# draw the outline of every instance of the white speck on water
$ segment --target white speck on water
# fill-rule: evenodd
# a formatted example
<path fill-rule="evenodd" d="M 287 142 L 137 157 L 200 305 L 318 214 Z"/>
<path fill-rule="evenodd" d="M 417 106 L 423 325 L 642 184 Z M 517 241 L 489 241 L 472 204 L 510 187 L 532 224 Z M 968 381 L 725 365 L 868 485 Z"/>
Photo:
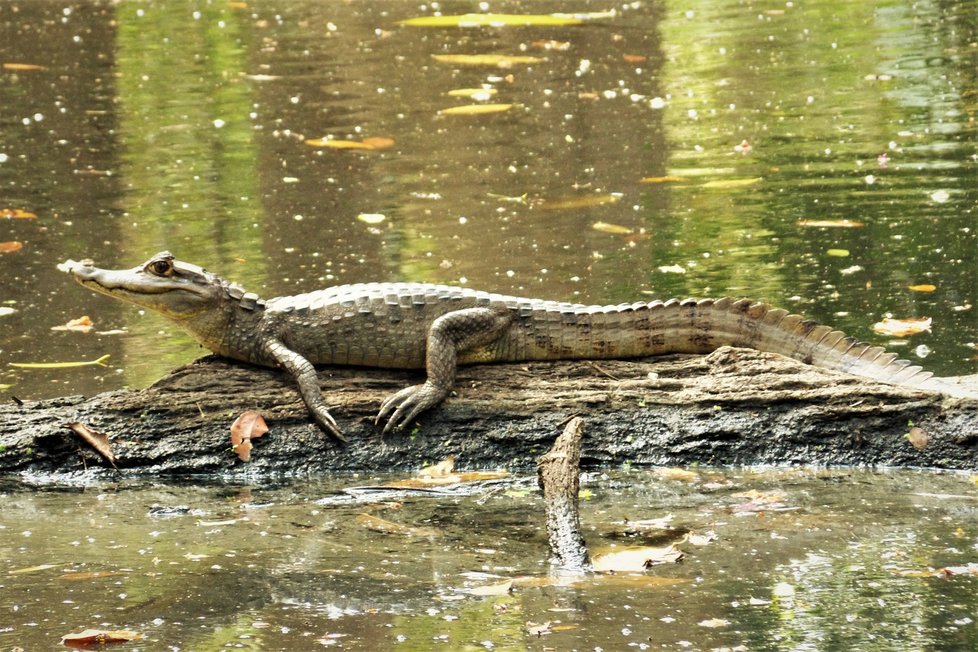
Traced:
<path fill-rule="evenodd" d="M 649 104 L 651 109 L 661 109 L 665 107 L 665 100 L 661 97 L 655 97 L 650 100 Z"/>
<path fill-rule="evenodd" d="M 938 190 L 932 193 L 930 197 L 934 202 L 939 203 L 944 203 L 948 201 L 950 197 L 949 191 L 943 190 Z"/>
<path fill-rule="evenodd" d="M 216 119 L 212 122 L 214 127 L 219 129 L 225 126 L 225 121 L 221 119 Z"/>

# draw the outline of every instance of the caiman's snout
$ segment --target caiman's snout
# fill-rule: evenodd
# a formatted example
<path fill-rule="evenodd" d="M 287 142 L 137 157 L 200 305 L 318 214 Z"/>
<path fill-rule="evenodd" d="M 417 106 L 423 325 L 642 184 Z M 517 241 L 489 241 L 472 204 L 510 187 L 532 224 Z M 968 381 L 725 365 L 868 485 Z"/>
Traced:
<path fill-rule="evenodd" d="M 89 279 L 96 270 L 92 261 L 88 259 L 81 261 L 76 261 L 69 259 L 64 262 L 57 265 L 57 270 L 70 274 L 78 280 Z"/>

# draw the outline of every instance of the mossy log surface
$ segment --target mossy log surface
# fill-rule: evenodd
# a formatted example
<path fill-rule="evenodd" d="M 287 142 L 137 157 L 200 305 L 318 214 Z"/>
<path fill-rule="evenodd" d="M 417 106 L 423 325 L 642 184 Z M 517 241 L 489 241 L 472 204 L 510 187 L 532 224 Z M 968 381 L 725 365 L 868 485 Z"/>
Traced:
<path fill-rule="evenodd" d="M 321 433 L 308 417 L 291 379 L 285 373 L 208 357 L 176 370 L 147 389 L 107 392 L 90 398 L 72 397 L 0 406 L 0 473 L 65 474 L 178 474 L 233 475 L 325 473 L 343 471 L 408 470 L 453 455 L 459 468 L 532 468 L 571 416 L 583 416 L 588 424 L 581 457 L 584 469 L 610 465 L 763 464 L 874 465 L 978 469 L 978 401 L 894 387 L 804 365 L 776 355 L 726 347 L 706 356 L 670 356 L 633 361 L 585 361 L 471 366 L 460 370 L 455 394 L 407 431 L 382 438 L 372 419 L 383 397 L 422 378 L 420 373 L 358 368 L 321 367 L 320 379 L 334 415 L 350 441 L 343 447 Z M 251 462 L 241 462 L 231 450 L 229 425 L 244 410 L 261 411 L 272 430 L 254 443 Z M 76 421 L 109 435 L 117 461 L 115 470 L 65 425 Z M 922 430 L 928 442 L 912 444 L 906 436 L 912 425 Z M 970 376 L 956 381 L 974 384 L 978 379 Z"/>

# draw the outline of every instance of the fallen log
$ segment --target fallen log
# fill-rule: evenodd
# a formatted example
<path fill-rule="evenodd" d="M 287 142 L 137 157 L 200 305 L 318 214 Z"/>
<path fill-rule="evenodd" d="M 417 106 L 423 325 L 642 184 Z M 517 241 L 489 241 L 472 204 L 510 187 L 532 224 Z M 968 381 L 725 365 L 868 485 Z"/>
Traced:
<path fill-rule="evenodd" d="M 978 469 L 978 401 L 900 388 L 807 366 L 780 356 L 724 347 L 708 356 L 666 356 L 635 361 L 583 361 L 472 366 L 460 369 L 455 395 L 427 414 L 411 430 L 382 438 L 372 420 L 383 397 L 421 377 L 419 373 L 357 368 L 321 367 L 321 384 L 349 444 L 343 447 L 321 433 L 308 416 L 290 377 L 281 372 L 208 357 L 176 370 L 148 388 L 0 406 L 0 473 L 69 474 L 95 468 L 110 476 L 137 474 L 286 474 L 411 469 L 453 454 L 461 467 L 480 468 L 501 466 L 531 468 L 569 417 L 578 413 L 589 419 L 581 466 L 673 464 L 776 464 L 881 465 Z M 261 411 L 272 430 L 254 444 L 250 463 L 240 462 L 231 449 L 229 426 L 245 409 Z M 109 435 L 117 470 L 65 426 L 75 421 Z M 906 438 L 911 425 L 920 429 L 922 437 Z"/>

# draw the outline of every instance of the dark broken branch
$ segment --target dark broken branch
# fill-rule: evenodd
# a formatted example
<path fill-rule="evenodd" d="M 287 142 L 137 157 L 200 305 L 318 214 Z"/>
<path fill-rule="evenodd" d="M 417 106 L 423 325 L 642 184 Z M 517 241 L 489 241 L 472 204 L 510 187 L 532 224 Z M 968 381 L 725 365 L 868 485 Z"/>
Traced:
<path fill-rule="evenodd" d="M 547 518 L 548 541 L 551 549 L 551 565 L 559 573 L 582 574 L 591 570 L 591 561 L 580 529 L 579 504 L 581 443 L 584 431 L 584 420 L 575 416 L 567 425 L 550 450 L 538 460 L 537 471 L 539 484 L 543 491 Z"/>
<path fill-rule="evenodd" d="M 809 367 L 775 355 L 726 348 L 707 356 L 675 356 L 637 361 L 602 361 L 600 374 L 587 361 L 476 366 L 460 369 L 455 396 L 425 415 L 412 431 L 381 438 L 372 418 L 384 396 L 419 379 L 420 373 L 331 367 L 319 372 L 333 414 L 351 442 L 343 448 L 321 433 L 310 420 L 290 378 L 281 372 L 209 358 L 179 369 L 147 389 L 0 406 L 0 472 L 68 473 L 106 464 L 95 452 L 83 451 L 89 458 L 80 460 L 75 438 L 65 425 L 76 421 L 109 435 L 120 473 L 311 473 L 343 470 L 412 469 L 453 454 L 463 467 L 529 466 L 549 448 L 553 432 L 573 413 L 589 419 L 582 465 L 707 463 L 712 464 L 872 464 L 978 469 L 978 401 L 945 399 L 939 395 L 898 388 Z M 243 463 L 232 453 L 229 427 L 236 417 L 249 408 L 261 412 L 271 431 L 255 443 L 251 463 Z M 905 437 L 912 425 L 927 433 L 927 445 L 918 450 Z"/>

